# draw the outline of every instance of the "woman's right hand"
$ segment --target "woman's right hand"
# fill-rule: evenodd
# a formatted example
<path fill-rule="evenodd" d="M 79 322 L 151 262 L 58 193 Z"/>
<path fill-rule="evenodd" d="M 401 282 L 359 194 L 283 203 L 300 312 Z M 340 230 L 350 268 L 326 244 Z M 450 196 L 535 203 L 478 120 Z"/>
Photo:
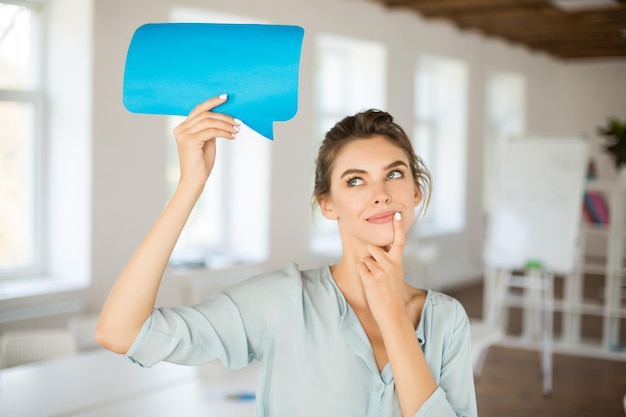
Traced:
<path fill-rule="evenodd" d="M 227 115 L 210 111 L 227 100 L 226 95 L 210 99 L 194 108 L 186 119 L 174 131 L 178 148 L 181 171 L 180 182 L 186 186 L 177 188 L 174 194 L 148 234 L 125 266 L 108 296 L 101 313 L 96 332 L 96 341 L 108 349 L 121 354 L 126 353 L 136 338 L 143 324 L 154 308 L 159 286 L 173 249 L 214 165 L 215 157 L 215 143 L 217 136 L 234 140 L 241 122 Z"/>
<path fill-rule="evenodd" d="M 233 140 L 240 129 L 241 121 L 222 113 L 213 112 L 212 109 L 226 102 L 227 96 L 223 94 L 217 97 L 212 98 L 196 106 L 184 121 L 173 130 L 178 149 L 180 168 L 180 182 L 203 187 L 214 165 L 216 152 L 216 138 L 220 137 Z"/>

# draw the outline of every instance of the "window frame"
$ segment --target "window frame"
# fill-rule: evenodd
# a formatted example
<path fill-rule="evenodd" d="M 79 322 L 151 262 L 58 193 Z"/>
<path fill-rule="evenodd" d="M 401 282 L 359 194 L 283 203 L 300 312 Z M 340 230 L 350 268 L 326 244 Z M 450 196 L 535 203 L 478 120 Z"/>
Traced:
<path fill-rule="evenodd" d="M 466 61 L 442 55 L 425 54 L 417 57 L 414 70 L 414 103 L 412 139 L 416 152 L 423 159 L 433 178 L 433 188 L 429 208 L 420 220 L 417 233 L 421 236 L 434 236 L 461 232 L 466 226 L 466 202 L 467 186 L 464 173 L 467 168 L 468 122 L 470 67 Z M 448 69 L 457 66 L 452 71 L 458 73 L 462 89 L 462 100 L 457 100 L 460 119 L 454 123 L 442 122 L 441 114 L 437 112 L 440 94 L 437 90 L 442 83 L 436 79 L 442 76 L 438 74 L 425 75 L 425 71 L 431 71 L 438 66 L 443 67 L 448 64 Z M 442 143 L 442 137 L 445 137 L 446 127 L 459 125 L 460 142 L 453 147 Z M 428 155 L 422 155 L 420 151 L 420 142 L 424 140 L 419 134 L 420 130 L 427 130 L 430 137 L 427 141 Z M 451 212 L 449 204 L 442 204 L 441 199 L 451 195 L 456 196 Z M 427 84 L 431 90 L 426 92 L 428 103 L 422 103 L 423 95 L 423 84 Z M 447 158 L 442 158 L 442 151 L 453 149 L 457 153 Z M 450 180 L 449 176 L 452 171 L 456 177 Z M 426 76 L 431 77 L 426 83 L 422 78 Z M 447 213 L 439 213 L 445 206 Z M 457 164 L 451 169 L 446 164 Z M 423 114 L 423 108 L 430 114 Z"/>
<path fill-rule="evenodd" d="M 32 152 L 30 156 L 33 168 L 31 190 L 32 211 L 31 218 L 33 244 L 32 249 L 32 262 L 24 267 L 0 269 L 0 281 L 4 280 L 36 276 L 44 274 L 47 268 L 48 260 L 46 248 L 48 242 L 47 227 L 44 215 L 47 207 L 46 191 L 44 181 L 47 164 L 46 154 L 45 125 L 46 115 L 45 102 L 46 92 L 45 77 L 47 52 L 45 38 L 45 31 L 47 23 L 45 6 L 43 1 L 22 1 L 18 0 L 6 1 L 2 0 L 0 3 L 16 5 L 28 8 L 36 19 L 34 31 L 33 45 L 36 50 L 33 54 L 35 70 L 33 72 L 34 80 L 31 87 L 19 90 L 15 89 L 0 88 L 0 102 L 23 104 L 30 104 L 32 108 L 34 125 L 32 129 Z"/>
<path fill-rule="evenodd" d="M 526 110 L 527 90 L 526 79 L 522 73 L 511 71 L 493 71 L 487 79 L 485 87 L 485 126 L 483 176 L 483 209 L 487 217 L 491 216 L 495 200 L 496 184 L 496 178 L 498 170 L 498 163 L 501 159 L 501 153 L 506 142 L 514 138 L 523 136 L 526 128 Z M 519 112 L 508 118 L 509 122 L 504 126 L 493 111 L 499 107 L 497 101 L 499 97 L 513 97 L 519 101 L 511 106 L 507 106 L 508 111 L 513 108 Z M 505 94 L 500 90 L 503 85 L 503 79 L 510 86 L 516 82 L 519 95 L 510 94 L 510 87 Z"/>
<path fill-rule="evenodd" d="M 389 50 L 387 45 L 381 41 L 359 38 L 331 33 L 320 33 L 315 40 L 315 51 L 316 67 L 314 83 L 315 87 L 314 98 L 315 119 L 314 132 L 314 137 L 317 142 L 315 147 L 318 148 L 326 131 L 342 118 L 368 108 L 376 107 L 382 109 L 386 108 L 387 96 L 387 79 Z M 347 82 L 342 83 L 349 91 L 340 96 L 347 100 L 331 110 L 324 109 L 323 102 L 322 80 L 326 78 L 321 74 L 322 56 L 325 46 L 335 42 L 327 51 L 337 55 L 348 61 L 341 76 L 343 80 L 352 79 L 356 68 L 359 72 L 363 67 L 355 64 L 355 56 L 368 56 L 369 62 L 382 62 L 379 90 L 379 97 L 374 98 L 375 93 L 365 101 L 362 101 Z M 335 255 L 341 252 L 341 242 L 337 222 L 325 219 L 320 210 L 316 204 L 313 208 L 310 232 L 309 247 L 314 254 Z M 380 48 L 375 52 L 381 54 L 378 60 L 371 57 L 373 50 L 365 52 L 365 47 Z M 314 178 L 310 181 L 313 185 Z M 347 50 L 354 47 L 352 51 Z"/>
<path fill-rule="evenodd" d="M 271 186 L 272 150 L 270 141 L 244 124 L 239 132 L 237 141 L 218 144 L 220 148 L 219 155 L 205 189 L 194 207 L 168 262 L 168 267 L 178 271 L 194 268 L 217 270 L 262 264 L 268 261 L 270 254 L 270 238 L 269 221 L 271 210 Z M 218 21 L 222 23 L 265 24 L 262 20 L 243 15 L 220 12 L 206 8 L 187 6 L 173 6 L 168 14 L 170 22 Z M 176 146 L 172 133 L 173 128 L 185 118 L 184 116 L 170 116 L 167 123 L 166 154 L 167 159 L 165 184 L 168 200 L 173 195 L 178 179 L 179 170 Z M 263 175 L 257 175 L 258 187 L 239 187 L 247 175 L 241 167 L 243 158 L 251 156 L 250 141 L 260 141 L 256 156 L 265 155 L 261 162 L 265 167 L 260 170 Z M 220 216 L 220 221 L 207 221 L 214 224 L 215 236 L 197 244 L 190 243 L 194 218 L 210 217 Z M 266 196 L 266 202 L 255 211 L 265 220 L 250 222 L 248 217 L 237 211 L 250 206 L 233 202 L 247 200 L 256 192 Z M 240 231 L 247 224 L 246 237 L 242 239 Z M 222 198 L 210 199 L 212 194 L 218 194 Z M 235 191 L 244 189 L 242 193 Z"/>

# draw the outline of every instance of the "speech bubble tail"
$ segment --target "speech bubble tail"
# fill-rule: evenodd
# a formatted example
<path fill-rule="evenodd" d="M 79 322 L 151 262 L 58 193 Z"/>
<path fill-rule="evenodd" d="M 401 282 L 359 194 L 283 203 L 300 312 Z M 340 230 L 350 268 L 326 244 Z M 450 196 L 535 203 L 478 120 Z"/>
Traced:
<path fill-rule="evenodd" d="M 245 140 L 243 141 L 252 140 L 267 140 L 274 141 L 272 136 L 269 137 L 253 129 L 244 122 L 243 121 L 241 127 L 240 125 L 240 130 L 237 136 L 237 140 Z"/>
<path fill-rule="evenodd" d="M 273 123 L 270 122 L 269 124 L 265 124 L 265 123 L 260 126 L 256 125 L 258 126 L 253 127 L 253 130 L 257 131 L 258 133 L 267 139 L 273 141 L 274 137 L 273 127 Z"/>

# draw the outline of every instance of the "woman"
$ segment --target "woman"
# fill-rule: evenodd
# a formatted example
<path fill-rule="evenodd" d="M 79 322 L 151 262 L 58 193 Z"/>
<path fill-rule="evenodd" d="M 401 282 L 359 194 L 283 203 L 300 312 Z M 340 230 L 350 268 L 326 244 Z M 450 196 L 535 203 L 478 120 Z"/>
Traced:
<path fill-rule="evenodd" d="M 231 117 L 211 110 L 228 100 L 223 94 L 197 106 L 175 130 L 181 168 L 180 182 L 169 204 L 123 270 L 103 307 L 95 337 L 103 346 L 147 367 L 161 360 L 191 365 L 218 359 L 231 369 L 242 368 L 255 359 L 261 362 L 257 398 L 257 416 L 473 416 L 477 415 L 471 364 L 469 321 L 459 302 L 438 292 L 418 290 L 404 283 L 402 260 L 406 233 L 414 219 L 414 211 L 428 191 L 429 177 L 404 131 L 388 114 L 374 109 L 344 119 L 328 132 L 318 154 L 314 196 L 324 216 L 337 221 L 342 241 L 343 255 L 336 265 L 301 271 L 294 265 L 246 281 L 211 297 L 195 307 L 154 308 L 159 284 L 176 241 L 209 176 L 215 160 L 216 138 L 235 139 L 241 122 Z"/>

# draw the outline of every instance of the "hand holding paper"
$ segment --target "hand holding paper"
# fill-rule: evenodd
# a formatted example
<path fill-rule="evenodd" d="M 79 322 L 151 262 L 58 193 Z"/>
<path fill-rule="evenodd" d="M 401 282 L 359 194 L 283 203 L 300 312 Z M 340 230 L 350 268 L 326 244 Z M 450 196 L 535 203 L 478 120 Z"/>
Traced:
<path fill-rule="evenodd" d="M 237 118 L 267 138 L 273 139 L 273 121 L 287 121 L 297 113 L 299 59 L 304 30 L 295 26 L 245 24 L 163 23 L 159 24 L 147 24 L 137 29 L 129 46 L 124 77 L 123 103 L 129 111 L 139 113 L 174 115 L 187 115 L 195 106 L 211 97 L 224 93 L 228 94 L 228 101 L 219 107 L 219 111 Z"/>

